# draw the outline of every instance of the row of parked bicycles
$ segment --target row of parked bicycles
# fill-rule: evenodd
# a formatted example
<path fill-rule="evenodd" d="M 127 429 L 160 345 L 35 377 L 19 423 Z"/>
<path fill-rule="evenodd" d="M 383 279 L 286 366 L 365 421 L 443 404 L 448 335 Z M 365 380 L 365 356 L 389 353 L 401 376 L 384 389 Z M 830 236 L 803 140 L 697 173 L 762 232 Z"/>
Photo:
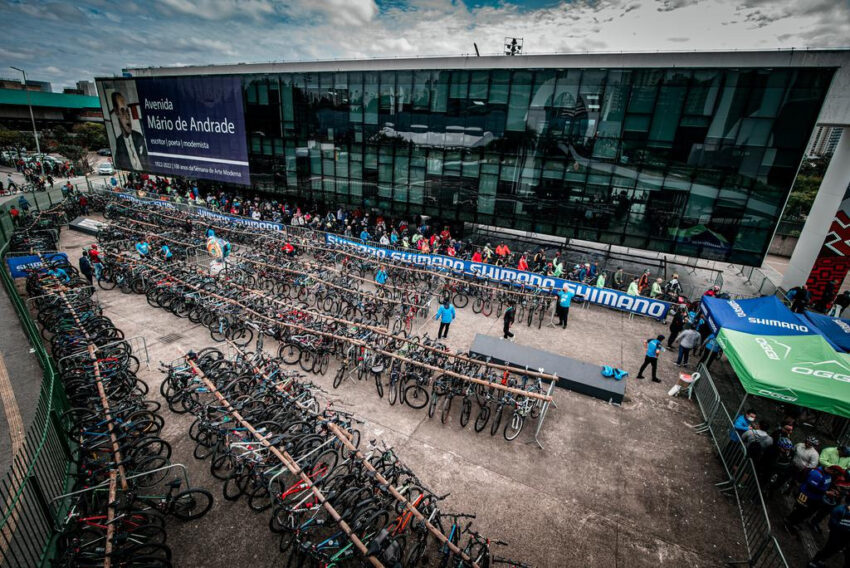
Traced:
<path fill-rule="evenodd" d="M 107 559 L 114 566 L 166 568 L 171 566 L 171 550 L 168 545 L 165 525 L 167 516 L 186 521 L 199 518 L 211 509 L 213 498 L 206 490 L 188 487 L 187 479 L 173 476 L 175 469 L 170 465 L 171 447 L 160 435 L 164 422 L 159 412 L 160 404 L 149 397 L 147 384 L 136 377 L 141 363 L 122 333 L 92 299 L 93 289 L 64 258 L 41 253 L 43 268 L 28 271 L 26 288 L 43 336 L 49 343 L 53 358 L 58 362 L 59 374 L 69 401 L 69 409 L 60 415 L 57 424 L 66 437 L 71 480 L 68 493 L 52 503 L 55 516 L 54 539 L 55 545 L 54 566 L 103 566 Z M 55 243 L 48 243 L 48 251 L 55 249 Z"/>
<path fill-rule="evenodd" d="M 407 335 L 404 329 L 382 330 L 372 326 L 377 322 L 334 312 L 329 315 L 321 309 L 323 301 L 303 302 L 277 286 L 280 276 L 267 268 L 275 261 L 258 253 L 251 254 L 258 262 L 239 262 L 233 270 L 227 268 L 214 277 L 204 274 L 191 264 L 158 261 L 153 259 L 136 260 L 127 252 L 108 256 L 110 269 L 117 279 L 138 282 L 135 291 L 146 295 L 151 306 L 166 308 L 179 317 L 188 317 L 207 326 L 214 341 L 232 341 L 237 347 L 245 347 L 255 340 L 259 343 L 268 337 L 278 342 L 277 354 L 285 364 L 300 366 L 306 372 L 327 373 L 333 360 L 338 362 L 332 386 L 339 388 L 346 379 L 374 381 L 377 394 L 392 403 L 405 404 L 415 409 L 426 409 L 431 418 L 438 413 L 443 424 L 451 421 L 453 409 L 460 409 L 458 420 L 462 428 L 471 422 L 477 433 L 489 428 L 491 435 L 502 434 L 505 440 L 512 441 L 519 436 L 527 422 L 538 418 L 545 403 L 545 389 L 540 380 L 527 373 L 504 373 L 482 362 L 449 353 L 445 346 L 428 338 Z M 107 242 L 104 250 L 112 249 Z"/>
<path fill-rule="evenodd" d="M 286 362 L 258 351 L 251 354 L 236 348 L 232 357 L 226 357 L 221 350 L 207 348 L 164 367 L 163 393 L 173 410 L 195 415 L 189 434 L 195 443 L 195 458 L 208 460 L 211 474 L 221 481 L 224 499 L 245 501 L 251 510 L 268 515 L 268 528 L 279 537 L 279 550 L 287 556 L 287 566 L 396 566 L 487 567 L 499 564 L 520 567 L 526 566 L 498 555 L 506 543 L 485 537 L 472 529 L 473 514 L 449 512 L 443 503 L 448 496 L 432 492 L 399 458 L 393 449 L 373 440 L 361 446 L 357 419 L 321 401 L 322 389 L 302 379 L 297 371 L 286 370 Z"/>
<path fill-rule="evenodd" d="M 323 267 L 360 281 L 371 281 L 380 268 L 388 273 L 388 281 L 377 289 L 377 293 L 384 297 L 411 305 L 424 305 L 428 298 L 449 298 L 457 308 L 471 307 L 474 312 L 489 316 L 501 317 L 509 302 L 514 301 L 516 310 L 515 321 L 540 328 L 553 311 L 553 298 L 549 290 L 534 286 L 507 282 L 496 282 L 451 271 L 444 268 L 413 266 L 402 261 L 365 255 L 354 247 L 330 246 L 324 242 L 322 233 L 305 230 L 289 229 L 284 233 L 250 228 L 223 220 L 196 217 L 192 232 L 198 240 L 207 229 L 212 228 L 218 236 L 249 247 L 253 250 L 283 261 L 288 257 L 281 252 L 285 243 L 293 244 L 302 262 L 307 255 Z M 185 220 L 191 217 L 188 213 L 172 210 L 165 211 L 145 209 L 131 203 L 119 201 L 106 210 L 108 215 L 123 221 L 140 220 L 178 234 L 185 229 Z"/>

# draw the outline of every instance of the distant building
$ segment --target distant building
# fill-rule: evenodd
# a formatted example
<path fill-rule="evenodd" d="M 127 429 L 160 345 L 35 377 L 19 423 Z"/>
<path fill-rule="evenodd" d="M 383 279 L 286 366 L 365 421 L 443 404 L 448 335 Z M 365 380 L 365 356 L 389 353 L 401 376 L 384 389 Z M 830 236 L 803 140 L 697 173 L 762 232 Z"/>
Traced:
<path fill-rule="evenodd" d="M 77 90 L 82 94 L 88 96 L 97 96 L 97 92 L 95 84 L 93 81 L 82 80 L 77 82 L 76 85 Z"/>
<path fill-rule="evenodd" d="M 79 122 L 103 122 L 102 112 L 98 98 L 86 95 L 31 91 L 27 93 L 20 88 L 16 89 L 0 89 L 0 122 L 5 128 L 24 130 L 31 130 L 31 125 L 28 105 L 32 105 L 33 115 L 39 129 L 60 125 L 70 127 Z"/>
<path fill-rule="evenodd" d="M 806 154 L 808 158 L 826 157 L 830 156 L 834 153 L 840 138 L 842 130 L 842 127 L 818 126 L 817 125 L 807 148 Z"/>
<path fill-rule="evenodd" d="M 48 93 L 52 93 L 52 86 L 50 82 L 27 79 L 27 90 L 43 92 Z M 23 90 L 23 85 L 21 79 L 0 78 L 0 89 Z"/>

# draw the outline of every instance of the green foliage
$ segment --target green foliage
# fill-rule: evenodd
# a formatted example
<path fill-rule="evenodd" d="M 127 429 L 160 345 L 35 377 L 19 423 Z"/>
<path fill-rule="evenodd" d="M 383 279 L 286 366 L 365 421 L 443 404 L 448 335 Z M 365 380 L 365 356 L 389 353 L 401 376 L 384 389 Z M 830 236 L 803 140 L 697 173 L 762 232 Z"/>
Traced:
<path fill-rule="evenodd" d="M 100 123 L 79 123 L 72 128 L 75 135 L 75 144 L 91 150 L 96 150 L 101 148 L 108 147 L 105 126 Z"/>
<path fill-rule="evenodd" d="M 22 132 L 15 130 L 11 130 L 4 127 L 0 126 L 0 149 L 17 151 L 21 148 L 34 149 L 35 145 L 32 133 Z"/>
<path fill-rule="evenodd" d="M 816 197 L 822 178 L 821 176 L 809 175 L 803 175 L 802 172 L 796 179 L 783 214 L 783 220 L 798 220 L 804 218 L 809 212 Z"/>

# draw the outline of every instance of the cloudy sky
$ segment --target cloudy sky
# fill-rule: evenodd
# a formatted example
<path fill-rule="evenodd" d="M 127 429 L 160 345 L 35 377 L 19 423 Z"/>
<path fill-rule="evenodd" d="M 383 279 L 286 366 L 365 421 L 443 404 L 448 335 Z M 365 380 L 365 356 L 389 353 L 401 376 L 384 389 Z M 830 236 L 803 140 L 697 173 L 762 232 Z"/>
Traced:
<path fill-rule="evenodd" d="M 476 41 L 482 54 L 501 52 L 504 36 L 524 37 L 527 53 L 602 51 L 732 49 L 847 46 L 850 42 L 850 0 L 315 0 L 80 0 L 68 3 L 49 0 L 0 0 L 0 21 L 4 22 L 0 46 L 1 76 L 14 76 L 8 65 L 26 68 L 30 78 L 52 81 L 56 91 L 81 79 L 117 74 L 126 66 L 141 66 L 427 55 L 470 54 Z"/>

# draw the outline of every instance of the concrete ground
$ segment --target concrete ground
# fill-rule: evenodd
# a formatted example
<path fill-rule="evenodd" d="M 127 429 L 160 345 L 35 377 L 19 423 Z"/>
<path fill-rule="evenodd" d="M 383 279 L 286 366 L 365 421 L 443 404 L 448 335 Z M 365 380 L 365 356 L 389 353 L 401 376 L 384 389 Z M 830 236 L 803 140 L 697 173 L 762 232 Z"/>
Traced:
<path fill-rule="evenodd" d="M 715 566 L 746 555 L 737 508 L 714 488 L 722 472 L 709 440 L 690 429 L 701 420 L 695 402 L 666 396 L 678 373 L 668 352 L 660 362 L 661 384 L 633 379 L 643 355 L 642 340 L 667 331 L 660 323 L 596 308 L 572 309 L 568 330 L 516 328 L 517 343 L 564 354 L 592 363 L 619 366 L 630 370 L 624 405 L 617 406 L 559 389 L 554 394 L 558 407 L 550 412 L 541 437 L 545 450 L 533 445 L 530 424 L 513 443 L 459 426 L 457 409 L 446 426 L 409 407 L 392 406 L 377 397 L 372 381 L 347 381 L 337 390 L 332 389 L 333 366 L 327 376 L 310 376 L 343 407 L 365 420 L 363 439 L 383 438 L 435 493 L 452 493 L 445 503 L 448 510 L 478 514 L 475 525 L 481 533 L 511 543 L 505 555 L 535 566 Z M 209 476 L 207 463 L 194 460 L 188 433 L 191 417 L 170 414 L 166 408 L 164 436 L 174 445 L 174 461 L 188 465 L 194 485 L 208 488 L 217 496 L 214 510 L 199 522 L 169 527 L 169 540 L 174 544 L 175 566 L 279 566 L 275 540 L 267 528 L 267 516 L 251 513 L 246 504 L 221 499 L 221 483 Z M 144 297 L 114 291 L 97 293 L 106 314 L 130 337 L 142 335 L 147 341 L 152 369 L 139 372 L 157 398 L 162 375 L 157 369 L 159 361 L 171 361 L 188 351 L 214 345 L 207 329 L 149 306 Z M 447 342 L 452 349 L 468 349 L 476 332 L 501 336 L 501 321 L 460 310 Z M 61 243 L 74 262 L 91 237 L 66 230 Z M 437 322 L 420 320 L 418 332 L 436 336 Z M 166 344 L 159 338 L 178 333 L 177 340 Z"/>

